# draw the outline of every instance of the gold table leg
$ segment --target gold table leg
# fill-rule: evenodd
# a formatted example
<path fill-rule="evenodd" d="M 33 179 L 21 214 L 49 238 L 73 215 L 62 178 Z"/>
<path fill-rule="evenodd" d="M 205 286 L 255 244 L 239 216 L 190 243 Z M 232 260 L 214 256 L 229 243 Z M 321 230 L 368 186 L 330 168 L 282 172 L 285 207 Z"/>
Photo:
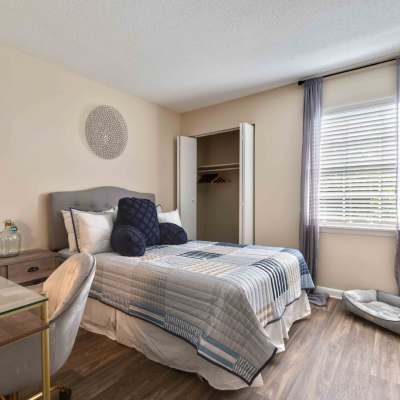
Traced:
<path fill-rule="evenodd" d="M 42 358 L 42 372 L 43 396 L 43 400 L 51 400 L 50 393 L 50 355 L 49 332 L 49 328 L 45 329 L 47 330 L 42 331 L 41 336 Z M 48 311 L 48 300 L 41 305 L 41 318 L 45 323 L 49 324 Z"/>

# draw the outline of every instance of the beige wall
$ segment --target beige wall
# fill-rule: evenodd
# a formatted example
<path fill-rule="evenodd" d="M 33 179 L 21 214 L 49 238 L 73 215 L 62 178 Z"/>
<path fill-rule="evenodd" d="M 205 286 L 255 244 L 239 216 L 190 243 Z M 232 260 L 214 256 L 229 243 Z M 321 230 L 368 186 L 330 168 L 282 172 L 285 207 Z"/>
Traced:
<path fill-rule="evenodd" d="M 174 137 L 180 132 L 180 115 L 161 107 L 86 79 L 61 67 L 44 62 L 8 48 L 0 47 L 0 222 L 8 217 L 16 219 L 22 230 L 24 248 L 41 247 L 47 244 L 44 195 L 50 191 L 83 189 L 103 185 L 121 186 L 139 191 L 154 192 L 166 210 L 175 205 L 175 152 Z M 84 122 L 89 111 L 99 104 L 108 104 L 117 108 L 126 119 L 129 131 L 128 145 L 122 156 L 114 160 L 101 160 L 89 151 L 84 139 Z"/>
<path fill-rule="evenodd" d="M 302 114 L 303 88 L 294 85 L 284 87 L 183 114 L 182 119 L 182 133 L 192 135 L 234 127 L 243 121 L 255 123 L 256 128 L 255 153 L 255 235 L 257 244 L 298 247 L 299 202 L 302 134 Z M 396 290 L 393 270 L 394 248 L 394 238 L 390 236 L 377 236 L 372 233 L 347 232 L 321 232 L 321 240 L 320 265 L 317 280 L 318 285 L 339 289 L 360 288 L 377 288 L 394 292 Z M 324 106 L 329 107 L 366 101 L 373 98 L 393 95 L 395 74 L 393 65 L 368 70 L 327 80 L 324 89 Z"/>
<path fill-rule="evenodd" d="M 379 236 L 371 232 L 364 234 L 359 234 L 324 232 L 321 234 L 320 265 L 318 279 L 320 285 L 330 287 L 348 289 L 356 287 L 363 288 L 376 288 L 393 292 L 397 291 L 394 276 L 395 236 L 389 233 Z M 392 64 L 381 67 L 373 68 L 327 80 L 324 84 L 324 107 L 329 108 L 366 102 L 376 99 L 390 97 L 395 95 L 396 79 L 395 68 Z"/>

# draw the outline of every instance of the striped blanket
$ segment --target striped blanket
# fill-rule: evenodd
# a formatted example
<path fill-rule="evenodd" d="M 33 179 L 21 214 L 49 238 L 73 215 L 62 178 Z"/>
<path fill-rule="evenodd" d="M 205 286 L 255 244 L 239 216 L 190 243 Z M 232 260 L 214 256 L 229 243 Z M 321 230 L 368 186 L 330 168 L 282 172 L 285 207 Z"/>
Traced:
<path fill-rule="evenodd" d="M 123 257 L 113 253 L 97 254 L 97 269 L 90 296 L 133 316 L 141 318 L 183 339 L 195 347 L 199 355 L 231 372 L 250 384 L 277 350 L 269 341 L 264 331 L 267 325 L 281 318 L 286 307 L 301 296 L 301 290 L 314 287 L 309 271 L 302 255 L 298 250 L 254 245 L 245 246 L 223 243 L 192 241 L 183 245 L 154 246 L 148 248 L 143 257 Z"/>

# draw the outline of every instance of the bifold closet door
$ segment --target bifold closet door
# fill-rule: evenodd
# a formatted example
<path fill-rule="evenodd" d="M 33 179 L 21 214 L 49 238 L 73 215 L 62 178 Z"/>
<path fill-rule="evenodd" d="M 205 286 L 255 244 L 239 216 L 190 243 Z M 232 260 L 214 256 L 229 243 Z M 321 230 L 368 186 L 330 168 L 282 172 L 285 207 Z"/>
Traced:
<path fill-rule="evenodd" d="M 187 233 L 188 239 L 195 240 L 197 231 L 197 139 L 191 137 L 179 136 L 177 139 L 177 202 L 183 226 Z"/>
<path fill-rule="evenodd" d="M 254 244 L 254 126 L 248 123 L 240 123 L 240 158 L 239 195 L 239 244 Z"/>

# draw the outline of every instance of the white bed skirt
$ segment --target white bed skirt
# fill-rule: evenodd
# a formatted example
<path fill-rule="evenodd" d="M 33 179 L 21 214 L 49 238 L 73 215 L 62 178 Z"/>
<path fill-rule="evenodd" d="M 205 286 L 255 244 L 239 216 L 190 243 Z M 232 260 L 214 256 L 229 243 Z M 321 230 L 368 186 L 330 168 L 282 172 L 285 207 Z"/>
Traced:
<path fill-rule="evenodd" d="M 134 348 L 142 353 L 148 358 L 154 361 L 173 368 L 198 374 L 206 380 L 213 387 L 220 390 L 235 390 L 249 386 L 242 379 L 215 365 L 198 356 L 195 348 L 183 340 L 143 320 L 128 315 L 96 300 L 89 298 L 81 325 L 84 329 L 94 333 L 105 335 L 109 338 L 129 347 Z M 267 326 L 266 334 L 271 342 L 278 348 L 278 352 L 285 351 L 284 339 L 288 339 L 288 332 L 294 322 L 311 314 L 310 307 L 306 293 L 302 292 L 301 297 L 286 308 L 284 315 L 281 319 Z M 262 386 L 264 382 L 260 373 L 253 382 L 252 387 Z"/>

